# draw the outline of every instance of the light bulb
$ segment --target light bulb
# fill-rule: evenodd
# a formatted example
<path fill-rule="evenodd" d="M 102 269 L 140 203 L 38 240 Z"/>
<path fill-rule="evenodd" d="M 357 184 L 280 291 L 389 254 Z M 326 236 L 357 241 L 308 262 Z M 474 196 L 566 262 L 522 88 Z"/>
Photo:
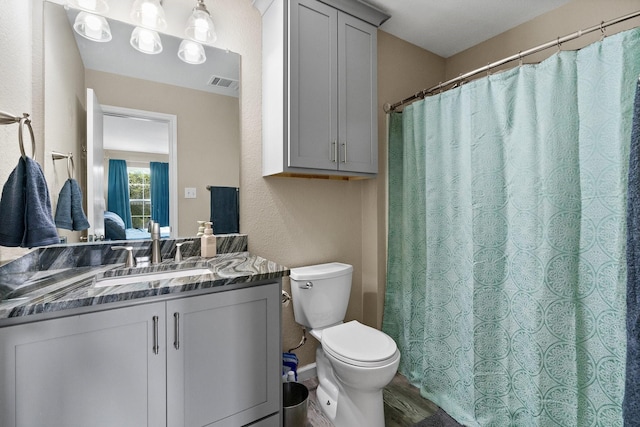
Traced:
<path fill-rule="evenodd" d="M 83 37 L 96 42 L 109 42 L 112 38 L 111 30 L 108 23 L 104 17 L 81 11 L 76 17 L 73 26 L 74 30 Z"/>
<path fill-rule="evenodd" d="M 165 29 L 167 25 L 163 8 L 159 0 L 136 0 L 132 6 L 130 16 L 134 23 L 143 27 L 155 30 L 161 30 Z"/>
<path fill-rule="evenodd" d="M 136 27 L 133 31 L 130 40 L 130 44 L 138 51 L 148 54 L 159 54 L 163 49 L 159 34 L 155 31 L 140 27 Z"/>
<path fill-rule="evenodd" d="M 180 45 L 178 53 L 179 58 L 183 61 L 190 64 L 201 64 L 206 61 L 206 57 L 203 46 L 199 43 L 189 40 L 183 40 Z"/>
<path fill-rule="evenodd" d="M 94 11 L 96 10 L 96 0 L 78 0 L 78 5 L 83 9 Z"/>
<path fill-rule="evenodd" d="M 214 25 L 209 13 L 204 5 L 199 3 L 190 16 L 185 31 L 187 38 L 202 43 L 214 43 L 217 38 Z"/>
<path fill-rule="evenodd" d="M 154 4 L 149 2 L 146 2 L 141 5 L 141 24 L 147 27 L 151 27 L 155 25 L 156 19 L 158 12 L 158 8 Z"/>

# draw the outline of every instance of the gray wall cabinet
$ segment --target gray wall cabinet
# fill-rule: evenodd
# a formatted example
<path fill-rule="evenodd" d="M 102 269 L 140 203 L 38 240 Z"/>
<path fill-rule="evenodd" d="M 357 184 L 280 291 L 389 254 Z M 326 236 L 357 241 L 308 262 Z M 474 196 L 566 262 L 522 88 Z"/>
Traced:
<path fill-rule="evenodd" d="M 342 5 L 333 5 L 315 0 L 273 0 L 263 13 L 263 175 L 281 175 L 285 176 L 308 175 L 356 177 L 374 177 L 378 169 L 377 99 L 377 27 L 341 10 Z"/>
<path fill-rule="evenodd" d="M 267 418 L 274 425 L 279 425 L 281 404 L 280 287 L 278 283 L 182 298 L 7 327 L 0 329 L 0 381 L 2 387 L 0 403 L 0 426 L 130 427 L 149 426 L 242 426 Z"/>

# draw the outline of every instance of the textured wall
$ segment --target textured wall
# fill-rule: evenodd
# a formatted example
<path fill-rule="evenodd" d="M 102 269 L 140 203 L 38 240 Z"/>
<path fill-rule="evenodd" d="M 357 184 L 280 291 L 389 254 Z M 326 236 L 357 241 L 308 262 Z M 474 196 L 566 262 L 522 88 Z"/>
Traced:
<path fill-rule="evenodd" d="M 37 123 L 37 112 L 33 108 L 41 109 L 41 105 L 34 104 L 33 82 L 41 78 L 33 70 L 31 49 L 32 41 L 32 31 L 36 31 L 32 25 L 32 10 L 30 2 L 20 1 L 3 2 L 0 17 L 0 70 L 0 110 L 15 115 L 20 115 L 25 112 L 31 114 L 36 121 L 36 136 L 40 137 L 38 126 L 41 130 L 41 123 Z M 18 142 L 18 124 L 0 127 L 0 183 L 4 185 L 10 173 L 17 164 L 20 153 Z M 16 258 L 27 251 L 22 249 L 0 247 L 0 263 Z M 16 50 L 16 45 L 23 48 Z"/>
<path fill-rule="evenodd" d="M 630 13 L 640 9 L 640 2 L 636 0 L 574 0 L 559 8 L 536 18 L 451 57 L 446 60 L 446 78 L 449 79 L 496 61 L 572 33 L 598 25 L 603 21 L 607 21 Z M 601 37 L 600 30 L 560 46 L 565 50 L 580 48 L 597 40 Z M 635 19 L 607 28 L 606 33 L 611 34 L 640 25 L 640 19 Z M 525 63 L 532 63 L 541 61 L 556 52 L 558 48 L 554 47 L 523 59 Z M 508 68 L 518 65 L 516 61 L 504 66 Z"/>

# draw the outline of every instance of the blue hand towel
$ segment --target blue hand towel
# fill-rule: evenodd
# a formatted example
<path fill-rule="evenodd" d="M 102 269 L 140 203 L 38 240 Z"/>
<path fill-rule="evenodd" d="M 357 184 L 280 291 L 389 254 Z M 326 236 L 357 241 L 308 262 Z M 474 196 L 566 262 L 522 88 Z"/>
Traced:
<path fill-rule="evenodd" d="M 66 181 L 61 190 L 58 199 L 55 217 L 55 223 L 58 228 L 77 231 L 84 230 L 89 228 L 89 223 L 82 208 L 82 192 L 76 180 L 71 178 Z"/>
<path fill-rule="evenodd" d="M 25 184 L 25 193 L 24 216 L 25 232 L 23 237 L 21 246 L 29 248 L 59 243 L 60 241 L 56 228 L 52 212 L 51 201 L 46 181 L 42 170 L 40 166 L 36 161 L 29 157 L 24 157 L 26 173 L 24 182 Z"/>
<path fill-rule="evenodd" d="M 82 206 L 82 192 L 80 187 L 78 183 L 75 179 L 68 179 L 71 183 L 71 214 L 73 222 L 73 230 L 79 231 L 88 229 L 90 225 L 84 212 Z"/>
<path fill-rule="evenodd" d="M 627 314 L 626 322 L 627 330 L 627 347 L 625 389 L 623 403 L 623 417 L 625 426 L 636 426 L 640 417 L 640 82 L 638 82 L 635 97 L 630 153 L 628 184 L 627 215 Z"/>
<path fill-rule="evenodd" d="M 73 230 L 73 220 L 71 214 L 71 184 L 69 179 L 64 184 L 59 194 L 58 199 L 55 215 L 55 223 L 57 227 L 62 229 Z"/>
<path fill-rule="evenodd" d="M 18 164 L 10 174 L 8 180 L 3 186 L 2 195 L 0 199 L 0 246 L 16 247 L 21 245 L 23 237 L 25 233 L 25 190 L 26 164 L 23 158 L 20 158 Z"/>
<path fill-rule="evenodd" d="M 226 234 L 239 232 L 239 211 L 238 188 L 232 187 L 218 187 L 210 186 L 211 195 L 210 220 L 213 224 L 214 234 Z"/>

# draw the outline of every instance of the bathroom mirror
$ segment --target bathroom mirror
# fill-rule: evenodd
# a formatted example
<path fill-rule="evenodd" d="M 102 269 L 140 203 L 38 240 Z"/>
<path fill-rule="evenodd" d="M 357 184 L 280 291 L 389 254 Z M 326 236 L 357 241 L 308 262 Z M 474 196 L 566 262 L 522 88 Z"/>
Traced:
<path fill-rule="evenodd" d="M 108 208 L 108 163 L 110 159 L 122 159 L 133 169 L 148 168 L 149 161 L 169 163 L 169 213 L 172 237 L 186 237 L 196 235 L 199 220 L 210 220 L 210 197 L 208 186 L 239 187 L 239 80 L 240 58 L 239 54 L 205 45 L 206 62 L 197 65 L 185 63 L 177 57 L 181 38 L 160 34 L 163 51 L 156 55 L 143 54 L 129 44 L 134 25 L 107 18 L 113 39 L 105 43 L 92 41 L 78 35 L 72 28 L 78 11 L 53 2 L 43 1 L 44 134 L 45 172 L 54 199 L 67 177 L 66 164 L 49 159 L 51 151 L 73 153 L 77 171 L 75 175 L 87 197 L 87 212 L 91 225 L 90 234 L 104 235 L 101 213 Z M 94 117 L 96 109 L 102 110 L 104 127 L 95 125 L 100 121 Z M 79 232 L 69 233 L 68 242 L 79 241 Z M 96 134 L 103 137 L 102 144 L 91 140 Z M 90 103 L 87 99 L 88 89 L 96 98 Z M 158 136 L 158 128 L 166 134 Z M 93 118 L 86 117 L 93 111 Z"/>

